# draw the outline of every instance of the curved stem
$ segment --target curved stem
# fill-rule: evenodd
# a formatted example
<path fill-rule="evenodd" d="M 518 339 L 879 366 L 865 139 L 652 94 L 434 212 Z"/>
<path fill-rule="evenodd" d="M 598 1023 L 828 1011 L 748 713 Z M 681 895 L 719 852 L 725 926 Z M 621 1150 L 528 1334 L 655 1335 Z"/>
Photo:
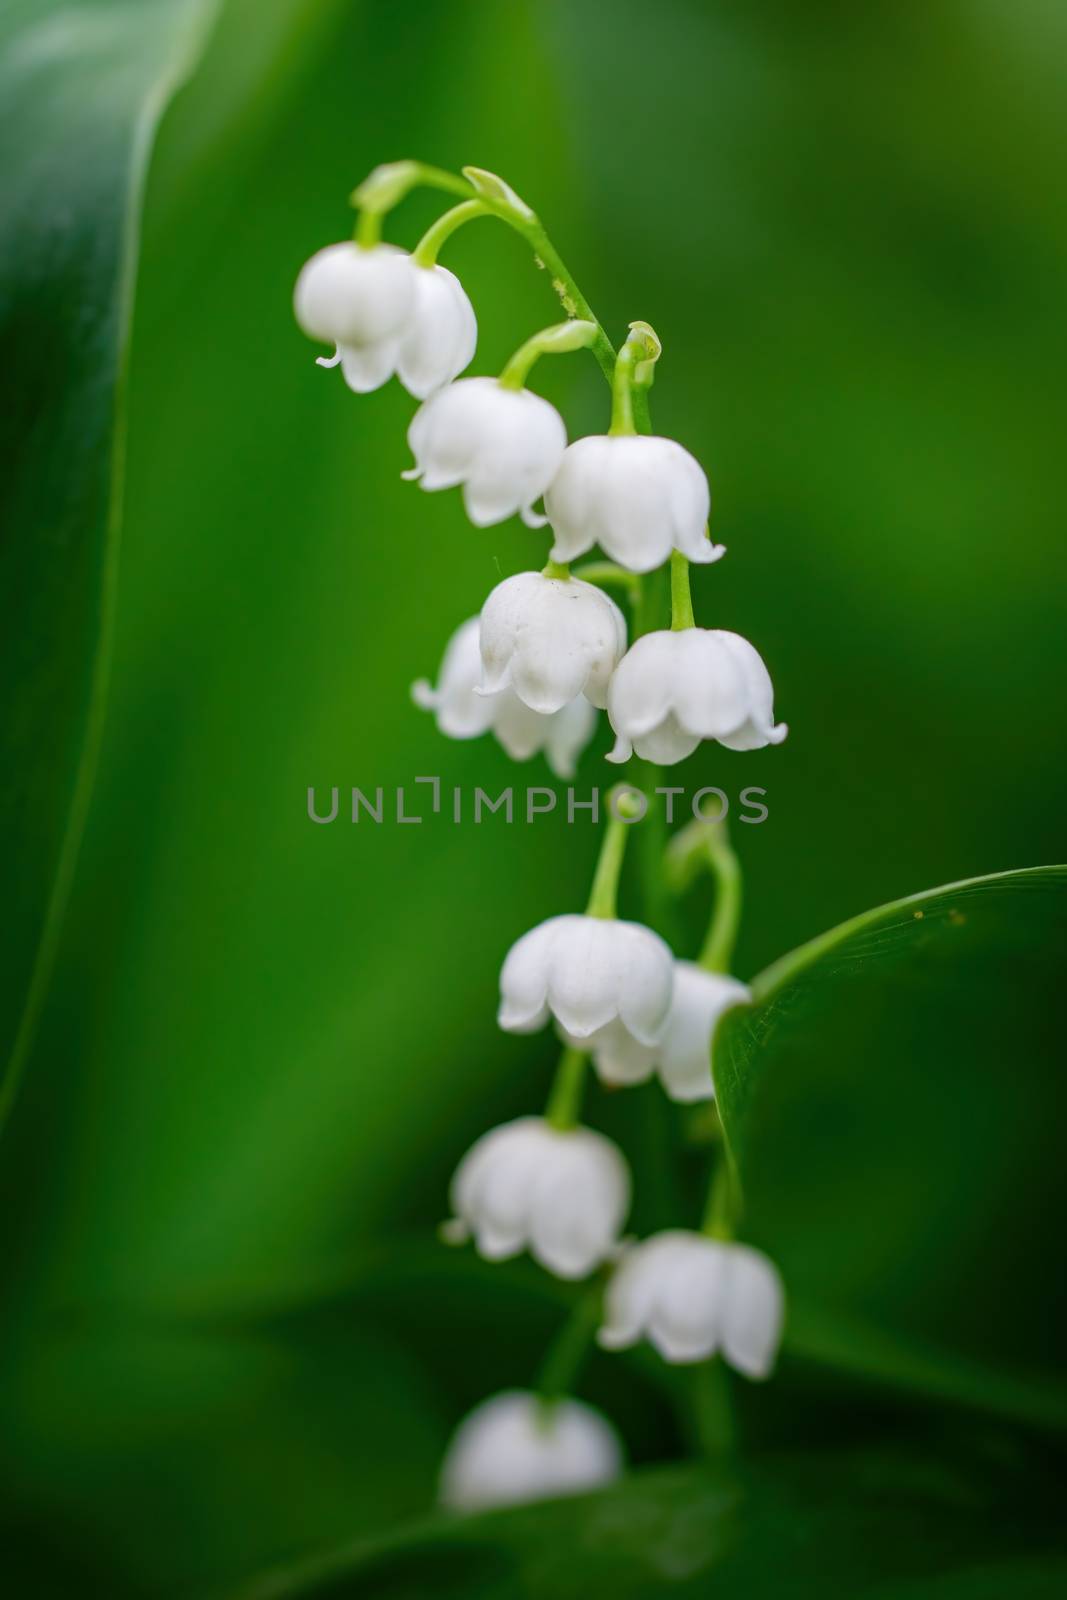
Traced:
<path fill-rule="evenodd" d="M 733 1240 L 738 1208 L 737 1193 L 729 1157 L 724 1146 L 720 1141 L 719 1154 L 714 1166 L 700 1231 L 706 1237 L 722 1241 Z"/>
<path fill-rule="evenodd" d="M 697 962 L 704 970 L 714 973 L 730 973 L 741 915 L 743 892 L 741 864 L 720 826 L 709 832 L 707 858 L 716 886 L 714 905 L 706 937 Z"/>
<path fill-rule="evenodd" d="M 571 575 L 568 563 L 560 563 L 550 559 L 542 570 L 542 576 L 546 578 L 564 581 L 569 580 Z"/>
<path fill-rule="evenodd" d="M 545 1120 L 556 1130 L 562 1132 L 570 1131 L 578 1125 L 588 1056 L 578 1049 L 567 1047 L 562 1053 L 556 1071 L 546 1107 Z"/>
<path fill-rule="evenodd" d="M 609 434 L 613 436 L 632 436 L 637 432 L 633 405 L 633 373 L 638 357 L 638 352 L 633 342 L 629 340 L 624 344 L 617 357 L 612 376 L 612 410 Z"/>
<path fill-rule="evenodd" d="M 501 373 L 498 381 L 505 388 L 516 390 L 522 389 L 533 366 L 543 355 L 568 353 L 592 345 L 597 333 L 597 325 L 591 321 L 571 319 L 566 322 L 541 330 L 524 342 L 508 361 Z"/>
<path fill-rule="evenodd" d="M 577 1300 L 548 1349 L 537 1378 L 536 1387 L 542 1406 L 547 1409 L 575 1388 L 577 1377 L 593 1339 L 601 1314 L 603 1291 L 602 1283 L 598 1280 Z"/>
<path fill-rule="evenodd" d="M 480 217 L 491 215 L 490 208 L 483 200 L 467 200 L 446 212 L 433 223 L 423 236 L 412 253 L 412 259 L 417 265 L 428 268 L 436 264 L 440 250 L 452 234 L 467 223 Z"/>

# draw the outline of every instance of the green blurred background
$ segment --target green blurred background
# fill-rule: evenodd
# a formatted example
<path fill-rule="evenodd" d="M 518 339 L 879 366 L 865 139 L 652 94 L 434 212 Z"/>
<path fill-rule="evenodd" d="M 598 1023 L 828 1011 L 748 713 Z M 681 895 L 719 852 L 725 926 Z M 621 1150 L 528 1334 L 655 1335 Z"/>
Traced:
<path fill-rule="evenodd" d="M 567 1296 L 524 1265 L 492 1272 L 433 1243 L 454 1162 L 484 1126 L 539 1104 L 554 1062 L 550 1038 L 504 1039 L 494 1027 L 496 973 L 509 942 L 534 921 L 582 902 L 596 842 L 589 826 L 310 825 L 307 785 L 390 789 L 429 772 L 467 787 L 552 782 L 540 759 L 517 772 L 493 743 L 447 744 L 407 699 L 410 680 L 435 673 L 445 639 L 503 575 L 543 561 L 545 539 L 514 524 L 473 532 L 455 495 L 425 496 L 400 481 L 411 401 L 396 384 L 360 401 L 318 368 L 291 318 L 290 288 L 305 257 L 350 230 L 347 192 L 376 162 L 408 156 L 499 171 L 536 208 L 610 333 L 644 317 L 663 338 L 653 421 L 701 457 L 713 484 L 713 530 L 729 557 L 693 580 L 698 620 L 749 636 L 767 659 L 791 738 L 779 751 L 699 751 L 683 781 L 767 788 L 768 823 L 737 830 L 747 878 L 741 975 L 869 904 L 975 873 L 1061 859 L 1065 808 L 1063 474 L 1067 186 L 1063 156 L 1066 11 L 1052 0 L 842 3 L 427 0 L 415 6 L 230 0 L 193 80 L 166 115 L 149 177 L 130 376 L 128 482 L 114 668 L 102 760 L 58 963 L 18 1106 L 1 1146 L 6 1521 L 26 1594 L 205 1592 L 288 1555 L 385 1527 L 428 1506 L 443 1440 L 461 1412 L 492 1387 L 529 1381 Z M 482 222 L 447 249 L 480 317 L 476 371 L 492 371 L 556 306 L 520 241 Z M 780 1384 L 744 1398 L 753 1439 L 831 1438 L 906 1405 L 787 1358 Z M 586 1391 L 617 1415 L 638 1461 L 671 1456 L 680 1438 L 651 1363 L 592 1360 Z M 591 359 L 543 362 L 532 384 L 563 408 L 572 437 L 607 425 L 607 391 Z M 623 1109 L 592 1096 L 591 1115 L 644 1148 L 667 1136 L 650 1093 Z M 410 245 L 442 204 L 420 194 L 394 216 L 389 237 Z M 603 728 L 577 785 L 606 784 Z M 648 1190 L 636 1220 L 655 1225 L 668 1197 Z"/>

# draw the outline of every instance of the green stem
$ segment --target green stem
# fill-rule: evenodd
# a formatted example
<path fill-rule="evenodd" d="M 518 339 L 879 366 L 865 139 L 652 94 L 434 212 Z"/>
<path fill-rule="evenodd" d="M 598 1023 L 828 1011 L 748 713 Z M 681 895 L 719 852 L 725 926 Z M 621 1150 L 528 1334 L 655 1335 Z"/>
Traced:
<path fill-rule="evenodd" d="M 382 219 L 381 214 L 368 210 L 361 210 L 358 216 L 354 235 L 356 243 L 362 248 L 367 249 L 373 248 L 379 244 L 381 237 Z"/>
<path fill-rule="evenodd" d="M 574 576 L 578 579 L 601 586 L 617 586 L 626 590 L 632 603 L 636 603 L 640 589 L 640 576 L 611 562 L 589 562 L 575 571 Z"/>
<path fill-rule="evenodd" d="M 629 822 L 623 819 L 627 810 L 633 803 L 629 793 L 631 785 L 619 785 L 611 790 L 608 798 L 609 814 L 585 915 L 610 921 L 616 917 L 618 881 L 625 852 L 629 832 L 634 823 L 633 817 Z"/>
<path fill-rule="evenodd" d="M 617 356 L 612 377 L 612 410 L 609 434 L 613 436 L 633 436 L 636 432 L 633 404 L 633 370 L 640 353 L 634 343 L 628 339 Z"/>
<path fill-rule="evenodd" d="M 543 1407 L 547 1409 L 574 1389 L 578 1375 L 587 1355 L 601 1317 L 603 1288 L 599 1278 L 576 1302 L 547 1351 L 538 1376 L 536 1388 Z"/>
<path fill-rule="evenodd" d="M 550 559 L 542 570 L 542 577 L 565 581 L 570 579 L 570 571 L 568 563 L 560 563 Z"/>
<path fill-rule="evenodd" d="M 546 1107 L 545 1119 L 551 1127 L 560 1132 L 571 1131 L 578 1125 L 588 1057 L 583 1051 L 568 1047 L 563 1050 L 556 1071 Z"/>
<path fill-rule="evenodd" d="M 735 1450 L 736 1438 L 729 1374 L 721 1358 L 713 1358 L 694 1367 L 692 1375 L 692 1395 L 696 1438 L 702 1455 L 708 1462 L 721 1464 L 732 1456 Z"/>
<path fill-rule="evenodd" d="M 446 212 L 433 223 L 420 240 L 412 254 L 412 259 L 417 265 L 427 268 L 436 264 L 440 250 L 453 233 L 470 221 L 492 214 L 488 205 L 483 200 L 468 200 Z"/>
<path fill-rule="evenodd" d="M 731 971 L 741 914 L 743 894 L 741 863 L 729 844 L 721 825 L 717 825 L 708 836 L 707 860 L 715 880 L 715 899 L 706 937 L 697 961 L 704 970 L 714 973 L 727 973 Z"/>
<path fill-rule="evenodd" d="M 738 1201 L 732 1166 L 724 1143 L 720 1141 L 718 1147 L 718 1156 L 715 1162 L 700 1231 L 705 1237 L 722 1241 L 730 1241 L 734 1237 L 738 1208 Z"/>
<path fill-rule="evenodd" d="M 694 627 L 695 623 L 690 587 L 689 564 L 687 558 L 675 549 L 670 557 L 671 591 L 672 631 L 680 631 Z"/>
<path fill-rule="evenodd" d="M 542 355 L 569 353 L 577 349 L 588 347 L 596 337 L 597 325 L 590 321 L 572 319 L 541 330 L 525 341 L 507 362 L 498 380 L 503 388 L 522 390 L 533 366 Z"/>

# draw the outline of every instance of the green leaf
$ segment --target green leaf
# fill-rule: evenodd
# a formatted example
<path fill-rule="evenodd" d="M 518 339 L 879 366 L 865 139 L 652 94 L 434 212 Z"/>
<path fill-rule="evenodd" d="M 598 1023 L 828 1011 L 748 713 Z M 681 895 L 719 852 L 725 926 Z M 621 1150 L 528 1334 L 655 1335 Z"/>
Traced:
<path fill-rule="evenodd" d="M 838 1367 L 1049 1424 L 1067 1423 L 1067 1393 L 1059 1373 L 1064 1321 L 1056 1284 L 1059 1242 L 1052 1220 L 1062 1212 L 1062 1033 L 1048 1002 L 1061 984 L 1067 917 L 1067 868 L 1049 867 L 971 880 L 891 903 L 848 922 L 786 956 L 753 981 L 755 1006 L 727 1014 L 715 1040 L 715 1075 L 723 1121 L 746 1195 L 745 1236 L 767 1249 L 782 1268 L 789 1295 L 788 1348 Z"/>
<path fill-rule="evenodd" d="M 716 1594 L 815 1596 L 937 1596 L 1056 1595 L 1067 1572 L 1051 1488 L 1021 1474 L 1023 1452 L 999 1439 L 971 1437 L 948 1450 L 936 1438 L 902 1446 L 890 1441 L 862 1448 L 801 1452 L 768 1457 L 756 1469 L 735 1475 L 694 1465 L 640 1472 L 599 1494 L 466 1518 L 438 1518 L 378 1544 L 353 1547 L 317 1562 L 270 1574 L 240 1590 L 233 1600 L 362 1600 L 386 1594 L 393 1600 L 454 1596 L 463 1600 L 569 1600 L 608 1594 L 620 1600 Z"/>
<path fill-rule="evenodd" d="M 0 902 L 4 907 L 0 970 L 0 1123 L 11 1103 L 52 967 L 92 787 L 103 722 L 122 510 L 123 384 L 136 270 L 141 194 L 155 130 L 166 104 L 195 61 L 213 5 L 207 0 L 118 0 L 88 6 L 15 0 L 0 23 L 3 220 L 0 224 L 0 344 L 11 403 L 1 464 L 8 529 L 0 558 L 0 825 L 7 846 L 0 871 Z"/>

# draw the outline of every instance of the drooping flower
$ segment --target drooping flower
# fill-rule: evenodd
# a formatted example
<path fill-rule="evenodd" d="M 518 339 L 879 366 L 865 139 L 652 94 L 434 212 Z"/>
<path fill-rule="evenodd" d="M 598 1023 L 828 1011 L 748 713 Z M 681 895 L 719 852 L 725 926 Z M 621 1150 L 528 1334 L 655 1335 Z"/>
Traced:
<path fill-rule="evenodd" d="M 718 1353 L 739 1372 L 752 1379 L 766 1378 L 772 1369 L 780 1340 L 784 1310 L 784 1296 L 779 1272 L 764 1254 L 745 1245 L 719 1241 L 685 1230 L 664 1231 L 626 1249 L 605 1293 L 605 1319 L 597 1337 L 602 1346 L 612 1351 L 632 1346 L 646 1336 L 666 1361 L 679 1364 L 696 1363 Z"/>
<path fill-rule="evenodd" d="M 615 1020 L 582 1042 L 563 1032 L 565 1042 L 589 1051 L 602 1082 L 617 1086 L 641 1083 L 657 1072 L 670 1099 L 687 1103 L 715 1098 L 710 1057 L 712 1036 L 719 1017 L 730 1007 L 747 1002 L 751 998 L 749 988 L 733 977 L 708 972 L 693 962 L 675 961 L 672 1000 L 660 1043 L 650 1046 L 638 1042 Z"/>
<path fill-rule="evenodd" d="M 615 1481 L 622 1473 L 624 1461 L 621 1443 L 614 1428 L 601 1413 L 576 1399 L 562 1398 L 546 1404 L 538 1395 L 524 1391 L 505 1391 L 481 1403 L 461 1422 L 449 1445 L 441 1472 L 439 1498 L 447 1508 L 467 1512 L 585 1492 Z"/>
<path fill-rule="evenodd" d="M 340 364 L 347 385 L 359 394 L 377 389 L 395 373 L 411 394 L 421 400 L 457 377 L 469 364 L 476 348 L 477 326 L 472 306 L 458 279 L 444 267 L 417 265 L 408 253 L 383 243 L 367 249 L 350 242 L 325 247 L 309 260 L 298 278 L 294 299 L 297 320 L 308 336 L 336 346 L 334 357 L 318 357 L 319 364 L 328 368 Z"/>
<path fill-rule="evenodd" d="M 410 255 L 384 243 L 366 249 L 350 241 L 327 246 L 309 259 L 298 277 L 294 293 L 294 308 L 297 321 L 308 337 L 337 346 L 336 356 L 322 361 L 329 366 L 340 360 L 349 386 L 358 392 L 367 392 L 381 386 L 395 371 L 401 341 L 412 316 L 416 298 Z"/>
<path fill-rule="evenodd" d="M 584 1127 L 559 1131 L 541 1117 L 526 1116 L 493 1129 L 481 1137 L 463 1159 L 453 1178 L 450 1195 L 455 1217 L 444 1227 L 451 1243 L 473 1236 L 477 1251 L 488 1260 L 505 1260 L 527 1249 L 541 1265 L 565 1280 L 584 1277 L 613 1253 L 629 1205 L 630 1181 L 627 1166 L 617 1147 L 604 1136 Z"/>
<path fill-rule="evenodd" d="M 787 725 L 773 722 L 773 686 L 763 660 L 751 644 L 732 632 L 691 627 L 677 631 L 656 631 L 637 639 L 617 668 L 608 691 L 608 716 L 618 739 L 608 760 L 622 763 L 634 753 L 658 765 L 674 764 L 688 757 L 703 739 L 716 740 L 731 750 L 744 751 L 779 743 L 786 737 Z"/>
<path fill-rule="evenodd" d="M 697 460 L 677 442 L 659 436 L 607 435 L 582 438 L 569 446 L 545 497 L 546 510 L 555 535 L 552 559 L 566 563 L 597 545 L 615 561 L 640 574 L 661 566 L 675 548 L 691 561 L 706 564 L 721 558 L 726 548 L 712 544 L 706 533 L 710 502 L 707 479 Z"/>
<path fill-rule="evenodd" d="M 498 523 L 518 512 L 529 527 L 543 526 L 545 519 L 534 514 L 531 508 L 553 479 L 567 443 L 563 419 L 549 402 L 525 389 L 508 388 L 492 377 L 477 377 L 458 381 L 434 393 L 417 411 L 407 434 L 416 465 L 402 476 L 419 481 L 425 490 L 437 490 L 462 485 L 465 508 L 474 526 L 483 527 Z"/>
<path fill-rule="evenodd" d="M 596 707 L 605 707 L 610 677 L 626 649 L 626 623 L 617 605 L 596 586 L 574 578 L 560 579 L 526 571 L 503 581 L 492 590 L 482 609 L 480 628 L 483 692 L 491 694 L 509 686 L 529 708 L 542 714 L 553 714 L 582 694 Z"/>
<path fill-rule="evenodd" d="M 573 777 L 578 757 L 592 738 L 597 718 L 593 706 L 582 695 L 548 716 L 531 710 L 509 686 L 491 694 L 476 693 L 482 677 L 482 662 L 479 647 L 479 618 L 469 619 L 455 632 L 446 647 L 436 687 L 423 678 L 412 685 L 412 697 L 419 708 L 433 712 L 440 732 L 454 739 L 470 739 L 491 731 L 512 759 L 523 762 L 542 750 L 551 769 L 560 779 Z"/>
<path fill-rule="evenodd" d="M 509 951 L 501 972 L 498 1024 L 508 1032 L 529 1033 L 543 1026 L 551 1015 L 581 1048 L 604 1027 L 616 1022 L 621 1032 L 642 1044 L 653 1045 L 659 1041 L 668 1016 L 673 984 L 673 961 L 667 944 L 647 927 L 631 922 L 567 913 L 546 920 L 522 936 Z"/>

